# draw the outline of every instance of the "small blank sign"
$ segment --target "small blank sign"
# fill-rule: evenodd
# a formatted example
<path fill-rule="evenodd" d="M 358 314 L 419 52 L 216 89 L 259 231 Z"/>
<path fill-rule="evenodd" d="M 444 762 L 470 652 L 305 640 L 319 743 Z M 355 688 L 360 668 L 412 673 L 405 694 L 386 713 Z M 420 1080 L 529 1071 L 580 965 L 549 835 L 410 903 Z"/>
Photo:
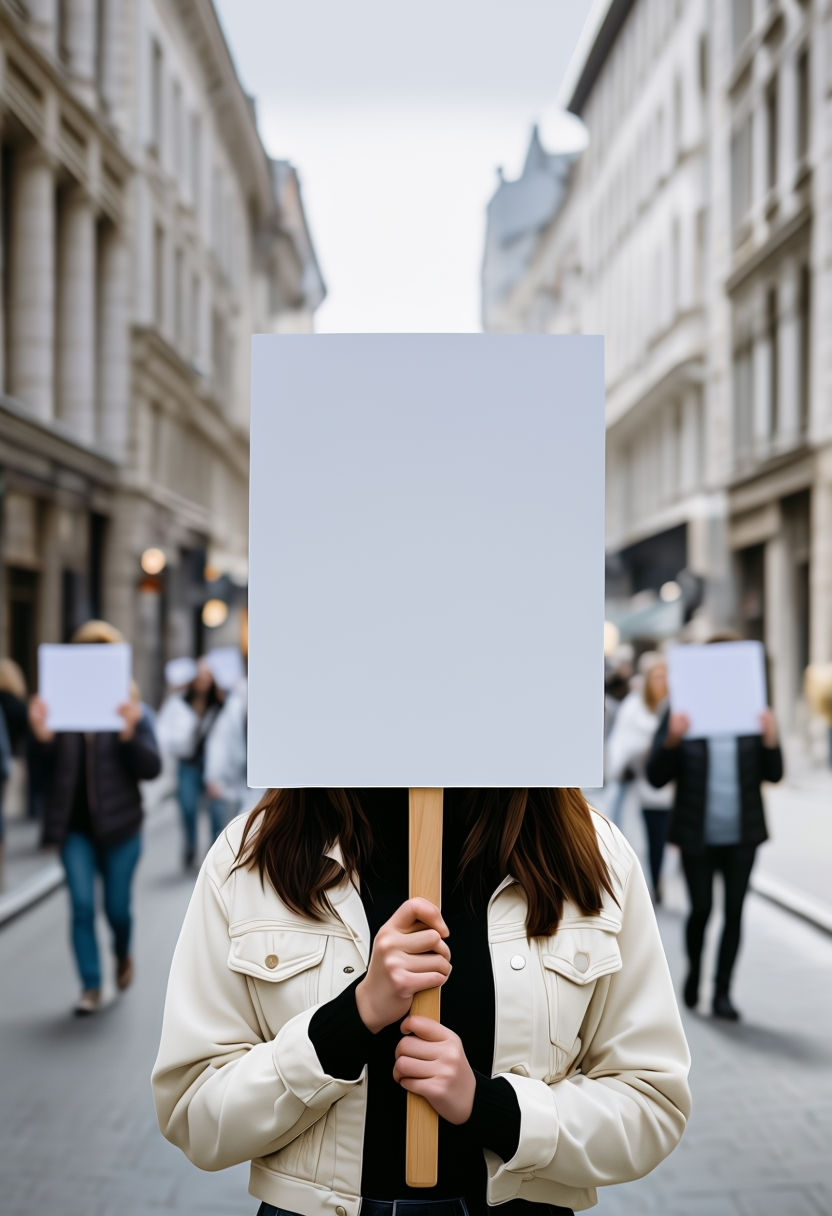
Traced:
<path fill-rule="evenodd" d="M 128 644 L 76 644 L 60 645 L 44 644 L 39 647 L 39 694 L 48 708 L 47 726 L 56 732 L 71 731 L 110 732 L 123 730 L 124 722 L 116 710 L 130 699 L 131 661 L 132 650 Z"/>
<path fill-rule="evenodd" d="M 692 738 L 705 738 L 723 735 L 746 736 L 762 733 L 759 718 L 767 704 L 764 653 L 763 645 L 755 640 L 697 645 L 679 645 L 668 649 L 668 680 L 672 711 L 687 714 L 691 724 L 687 735 Z"/>
<path fill-rule="evenodd" d="M 600 337 L 461 335 L 256 336 L 253 341 L 250 534 L 249 784 L 254 787 L 598 786 L 602 778 L 604 513 L 603 343 Z"/>

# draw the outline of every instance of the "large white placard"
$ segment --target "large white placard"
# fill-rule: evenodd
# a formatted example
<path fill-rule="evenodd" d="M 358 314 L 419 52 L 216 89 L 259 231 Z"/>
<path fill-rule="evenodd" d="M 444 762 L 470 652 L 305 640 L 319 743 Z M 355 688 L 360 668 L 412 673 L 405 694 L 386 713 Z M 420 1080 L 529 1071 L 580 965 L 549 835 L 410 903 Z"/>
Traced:
<path fill-rule="evenodd" d="M 401 335 L 263 336 L 253 339 L 249 604 L 249 784 L 254 787 L 471 787 L 600 786 L 602 775 L 603 696 L 604 482 L 603 340 L 595 336 Z"/>
<path fill-rule="evenodd" d="M 671 709 L 688 715 L 691 723 L 687 737 L 705 738 L 723 735 L 747 736 L 761 733 L 759 717 L 767 705 L 764 648 L 757 640 L 697 645 L 681 645 L 668 648 L 668 677 Z"/>
<path fill-rule="evenodd" d="M 48 711 L 47 726 L 54 731 L 122 731 L 124 722 L 117 712 L 117 708 L 130 700 L 132 649 L 128 644 L 114 644 L 70 644 L 64 645 L 42 644 L 39 648 L 39 695 L 45 701 Z"/>

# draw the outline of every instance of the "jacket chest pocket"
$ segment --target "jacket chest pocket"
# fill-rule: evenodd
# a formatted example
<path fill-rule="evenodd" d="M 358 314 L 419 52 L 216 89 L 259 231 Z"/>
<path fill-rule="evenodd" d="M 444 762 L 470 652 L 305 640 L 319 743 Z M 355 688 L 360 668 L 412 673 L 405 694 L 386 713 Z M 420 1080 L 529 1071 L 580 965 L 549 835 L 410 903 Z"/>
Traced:
<path fill-rule="evenodd" d="M 607 929 L 585 924 L 563 924 L 555 935 L 540 940 L 540 952 L 547 997 L 550 1038 L 555 1050 L 554 1075 L 562 1075 L 579 1055 L 582 1046 L 581 1031 L 598 979 L 621 969 L 622 963 L 617 937 L 617 927 Z"/>
<path fill-rule="evenodd" d="M 245 930 L 232 935 L 228 958 L 228 968 L 250 978 L 249 989 L 266 1029 L 272 1036 L 290 1019 L 318 1002 L 321 973 L 327 951 L 328 935 L 273 926 Z"/>

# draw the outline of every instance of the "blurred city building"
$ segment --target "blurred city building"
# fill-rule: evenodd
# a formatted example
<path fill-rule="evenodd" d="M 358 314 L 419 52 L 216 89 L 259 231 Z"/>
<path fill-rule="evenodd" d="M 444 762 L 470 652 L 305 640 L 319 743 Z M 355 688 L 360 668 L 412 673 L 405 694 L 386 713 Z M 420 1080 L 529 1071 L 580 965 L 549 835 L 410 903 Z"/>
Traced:
<path fill-rule="evenodd" d="M 287 162 L 269 161 L 258 134 L 253 100 L 242 90 L 211 0 L 0 0 L 0 264 L 3 268 L 0 301 L 0 644 L 35 684 L 37 642 L 66 639 L 80 621 L 94 614 L 110 618 L 135 645 L 135 671 L 148 700 L 159 696 L 164 659 L 237 638 L 244 617 L 247 541 L 249 335 L 257 331 L 308 330 L 325 290 L 306 223 L 297 175 Z"/>
<path fill-rule="evenodd" d="M 815 336 L 828 331 L 832 307 L 832 143 L 823 134 L 832 130 L 832 5 L 799 0 L 598 0 L 570 68 L 561 100 L 588 128 L 589 146 L 575 162 L 544 223 L 536 215 L 534 240 L 494 299 L 494 212 L 508 185 L 501 181 L 490 207 L 483 275 L 483 318 L 486 328 L 510 332 L 602 332 L 606 335 L 608 611 L 625 636 L 673 636 L 689 621 L 699 635 L 729 624 L 765 642 L 770 660 L 775 708 L 788 731 L 803 726 L 802 679 L 807 663 L 832 659 L 832 365 Z M 500 227 L 511 230 L 513 217 L 500 214 Z"/>

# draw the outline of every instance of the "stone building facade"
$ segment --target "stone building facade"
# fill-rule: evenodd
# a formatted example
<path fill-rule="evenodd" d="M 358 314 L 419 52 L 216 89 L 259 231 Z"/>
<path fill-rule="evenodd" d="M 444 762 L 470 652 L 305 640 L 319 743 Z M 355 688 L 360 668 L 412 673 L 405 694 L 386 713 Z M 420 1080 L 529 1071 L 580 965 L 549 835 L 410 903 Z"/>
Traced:
<path fill-rule="evenodd" d="M 700 633 L 729 624 L 767 644 L 775 708 L 789 731 L 803 726 L 802 679 L 806 664 L 832 658 L 832 498 L 829 490 L 832 356 L 817 339 L 832 308 L 832 6 L 824 0 L 608 0 L 595 6 L 592 26 L 569 71 L 562 100 L 588 126 L 589 146 L 572 170 L 568 186 L 501 310 L 504 328 L 602 332 L 606 338 L 609 591 L 634 609 L 680 592 L 677 614 L 664 617 L 671 632 L 693 614 Z"/>
<path fill-rule="evenodd" d="M 8 0 L 0 5 L 0 251 L 3 289 L 0 304 L 0 468 L 2 475 L 0 647 L 19 661 L 33 684 L 37 642 L 63 639 L 88 615 L 103 615 L 119 626 L 134 645 L 136 674 L 148 699 L 159 696 L 164 659 L 237 638 L 246 593 L 249 339 L 251 332 L 279 329 L 283 314 L 306 326 L 325 291 L 302 215 L 275 190 L 275 171 L 259 139 L 252 101 L 240 86 L 212 3 L 193 0 Z M 227 619 L 212 628 L 203 621 L 203 604 L 211 597 L 228 605 Z"/>

